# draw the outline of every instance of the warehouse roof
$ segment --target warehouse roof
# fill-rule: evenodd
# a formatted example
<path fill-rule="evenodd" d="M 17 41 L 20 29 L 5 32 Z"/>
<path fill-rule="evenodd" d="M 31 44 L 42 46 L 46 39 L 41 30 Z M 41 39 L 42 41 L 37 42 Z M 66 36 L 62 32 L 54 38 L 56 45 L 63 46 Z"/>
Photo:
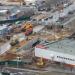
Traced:
<path fill-rule="evenodd" d="M 75 55 L 75 39 L 71 38 L 73 39 L 66 38 L 66 39 L 58 41 L 52 42 L 42 41 L 40 44 L 44 46 L 48 49 L 53 51 L 60 52 L 68 54 Z"/>

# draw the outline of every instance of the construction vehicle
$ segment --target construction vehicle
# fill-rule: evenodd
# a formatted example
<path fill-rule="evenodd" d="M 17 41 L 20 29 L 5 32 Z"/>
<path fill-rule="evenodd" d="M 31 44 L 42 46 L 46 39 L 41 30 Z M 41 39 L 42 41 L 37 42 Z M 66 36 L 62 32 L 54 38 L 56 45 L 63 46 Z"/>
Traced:
<path fill-rule="evenodd" d="M 14 33 L 19 33 L 24 32 L 26 36 L 27 36 L 33 32 L 33 27 L 31 23 L 28 22 L 22 25 L 17 27 L 15 26 L 13 26 L 13 29 Z"/>
<path fill-rule="evenodd" d="M 21 30 L 25 32 L 27 29 L 33 28 L 32 24 L 28 22 L 24 24 L 21 28 Z"/>
<path fill-rule="evenodd" d="M 19 44 L 18 38 L 15 34 L 11 40 L 10 44 L 11 46 L 15 46 L 15 45 Z"/>
<path fill-rule="evenodd" d="M 33 28 L 32 24 L 27 22 L 28 23 L 24 23 L 26 24 L 22 26 L 21 29 L 22 32 L 25 32 L 26 37 L 27 36 L 33 32 Z"/>
<path fill-rule="evenodd" d="M 31 23 L 28 22 L 23 25 L 16 27 L 14 24 L 13 29 L 14 33 L 19 33 L 24 32 L 26 36 L 27 36 L 33 32 L 33 27 Z"/>
<path fill-rule="evenodd" d="M 13 35 L 13 37 L 11 39 L 10 45 L 12 46 L 16 46 L 15 45 L 20 47 L 20 45 L 24 44 L 27 37 L 23 34 L 25 33 L 18 33 L 20 34 Z"/>
<path fill-rule="evenodd" d="M 36 65 L 39 67 L 44 67 L 45 65 L 44 59 L 42 58 L 38 58 L 37 61 Z"/>
<path fill-rule="evenodd" d="M 17 40 L 12 40 L 11 44 L 10 42 L 11 46 L 13 46 L 19 43 L 19 41 Z"/>

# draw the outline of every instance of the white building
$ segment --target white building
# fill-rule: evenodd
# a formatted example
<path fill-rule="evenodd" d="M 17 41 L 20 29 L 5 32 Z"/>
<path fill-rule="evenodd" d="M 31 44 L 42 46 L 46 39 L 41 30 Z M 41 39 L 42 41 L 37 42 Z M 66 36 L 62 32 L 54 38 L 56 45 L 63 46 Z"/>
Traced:
<path fill-rule="evenodd" d="M 52 42 L 42 41 L 40 44 L 35 47 L 35 55 L 36 57 L 40 57 L 54 61 L 64 63 L 70 65 L 75 66 L 75 40 L 73 39 L 66 38 L 66 39 L 60 41 Z"/>

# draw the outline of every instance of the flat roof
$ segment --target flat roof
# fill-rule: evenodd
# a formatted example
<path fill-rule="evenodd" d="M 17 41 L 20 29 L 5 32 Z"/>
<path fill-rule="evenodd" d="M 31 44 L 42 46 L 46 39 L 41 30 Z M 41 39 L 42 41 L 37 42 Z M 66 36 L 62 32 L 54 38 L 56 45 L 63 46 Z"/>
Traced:
<path fill-rule="evenodd" d="M 48 48 L 48 50 L 56 51 L 57 52 L 64 53 L 72 55 L 75 55 L 75 39 L 72 39 L 66 38 L 64 39 L 59 41 L 51 42 L 43 41 L 39 44 L 41 44 Z"/>

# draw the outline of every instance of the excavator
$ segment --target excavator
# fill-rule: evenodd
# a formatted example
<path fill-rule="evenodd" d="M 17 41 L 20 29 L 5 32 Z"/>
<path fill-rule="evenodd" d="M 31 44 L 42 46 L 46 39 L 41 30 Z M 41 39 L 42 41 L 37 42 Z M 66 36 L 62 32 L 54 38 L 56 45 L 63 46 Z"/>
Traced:
<path fill-rule="evenodd" d="M 27 22 L 25 23 L 19 27 L 13 27 L 13 31 L 16 33 L 23 33 L 21 32 L 25 33 L 26 37 L 27 36 L 33 32 L 33 25 L 31 23 Z"/>
<path fill-rule="evenodd" d="M 21 31 L 25 33 L 26 37 L 27 36 L 33 32 L 33 25 L 30 23 L 29 22 L 25 23 L 21 28 Z"/>
<path fill-rule="evenodd" d="M 36 65 L 41 68 L 42 67 L 46 66 L 45 65 L 45 62 L 43 58 L 38 58 L 37 61 Z"/>
<path fill-rule="evenodd" d="M 27 29 L 33 28 L 32 24 L 28 22 L 24 24 L 21 28 L 21 29 L 24 33 Z"/>

